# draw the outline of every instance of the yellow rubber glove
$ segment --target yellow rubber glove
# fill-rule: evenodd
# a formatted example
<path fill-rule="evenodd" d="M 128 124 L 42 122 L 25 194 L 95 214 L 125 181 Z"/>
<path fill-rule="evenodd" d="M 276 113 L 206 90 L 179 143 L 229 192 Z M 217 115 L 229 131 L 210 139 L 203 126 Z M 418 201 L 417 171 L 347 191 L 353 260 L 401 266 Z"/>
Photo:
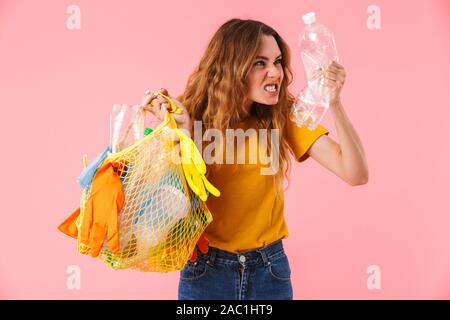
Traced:
<path fill-rule="evenodd" d="M 106 162 L 98 170 L 92 182 L 90 195 L 86 203 L 84 217 L 79 228 L 78 249 L 81 254 L 89 254 L 94 257 L 98 256 L 102 248 L 106 236 L 107 236 L 108 246 L 111 251 L 116 255 L 119 251 L 119 232 L 118 215 L 125 199 L 121 181 L 119 177 L 115 172 L 111 163 Z"/>
<path fill-rule="evenodd" d="M 192 191 L 199 196 L 202 201 L 206 201 L 208 196 L 206 191 L 217 197 L 220 196 L 220 191 L 211 184 L 205 177 L 206 171 L 206 166 L 201 155 L 192 139 L 188 138 L 180 129 L 173 129 L 178 134 L 180 141 L 180 147 L 182 167 L 188 184 Z"/>
<path fill-rule="evenodd" d="M 220 191 L 213 186 L 205 177 L 206 171 L 206 166 L 200 153 L 196 147 L 194 142 L 179 129 L 175 128 L 174 130 L 179 137 L 182 165 L 185 177 L 189 186 L 193 192 L 199 196 L 202 201 L 206 201 L 208 196 L 207 191 L 215 196 L 220 196 Z M 145 102 L 152 104 L 153 100 L 159 95 L 164 97 L 169 103 L 170 107 L 167 111 L 170 113 L 180 114 L 183 112 L 183 108 L 178 106 L 170 97 L 161 92 L 157 92 Z M 176 127 L 174 120 L 170 118 L 174 126 Z M 166 114 L 166 120 L 168 119 Z"/>

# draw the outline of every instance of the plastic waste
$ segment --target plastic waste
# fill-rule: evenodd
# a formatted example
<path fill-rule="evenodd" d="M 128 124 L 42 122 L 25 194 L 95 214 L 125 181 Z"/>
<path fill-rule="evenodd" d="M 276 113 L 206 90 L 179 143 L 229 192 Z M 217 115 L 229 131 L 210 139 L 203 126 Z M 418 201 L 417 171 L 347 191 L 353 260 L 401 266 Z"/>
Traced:
<path fill-rule="evenodd" d="M 332 60 L 338 61 L 338 56 L 333 33 L 325 26 L 316 22 L 316 16 L 313 11 L 303 15 L 304 29 L 300 36 L 299 44 L 301 56 L 307 80 L 307 86 L 300 92 L 296 101 L 293 106 L 292 111 L 291 118 L 299 127 L 305 126 L 312 130 L 316 128 L 323 119 L 329 109 L 330 95 L 329 89 L 324 83 L 321 73 Z"/>

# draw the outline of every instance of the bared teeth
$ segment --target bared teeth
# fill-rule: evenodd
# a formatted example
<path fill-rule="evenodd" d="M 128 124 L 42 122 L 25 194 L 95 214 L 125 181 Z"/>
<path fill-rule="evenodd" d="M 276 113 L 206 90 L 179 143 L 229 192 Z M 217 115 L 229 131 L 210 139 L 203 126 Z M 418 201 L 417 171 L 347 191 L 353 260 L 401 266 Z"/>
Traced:
<path fill-rule="evenodd" d="M 277 90 L 277 85 L 275 84 L 271 85 L 268 85 L 264 86 L 264 89 L 269 92 L 276 92 Z"/>

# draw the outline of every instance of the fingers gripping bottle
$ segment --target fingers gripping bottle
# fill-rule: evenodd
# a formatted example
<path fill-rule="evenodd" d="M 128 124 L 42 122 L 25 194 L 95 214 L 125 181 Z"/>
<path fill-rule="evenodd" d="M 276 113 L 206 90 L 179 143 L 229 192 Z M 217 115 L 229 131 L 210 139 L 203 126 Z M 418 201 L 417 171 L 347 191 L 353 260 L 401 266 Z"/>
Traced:
<path fill-rule="evenodd" d="M 322 121 L 329 108 L 330 94 L 329 90 L 324 83 L 321 73 L 332 59 L 338 62 L 338 56 L 333 33 L 326 27 L 316 22 L 316 17 L 314 12 L 306 13 L 302 18 L 305 26 L 301 34 L 299 43 L 301 55 L 307 80 L 307 86 L 302 90 L 293 106 L 291 119 L 299 126 L 305 126 L 312 130 Z"/>

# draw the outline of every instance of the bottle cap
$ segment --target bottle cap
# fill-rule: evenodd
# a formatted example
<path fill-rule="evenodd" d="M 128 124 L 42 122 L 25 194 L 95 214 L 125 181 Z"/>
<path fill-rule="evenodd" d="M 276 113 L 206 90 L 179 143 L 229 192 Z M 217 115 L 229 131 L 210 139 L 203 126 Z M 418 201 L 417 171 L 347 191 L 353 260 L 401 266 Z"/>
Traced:
<path fill-rule="evenodd" d="M 308 24 L 315 23 L 316 21 L 316 17 L 315 12 L 311 12 L 304 14 L 302 17 L 304 24 Z"/>
<path fill-rule="evenodd" d="M 147 127 L 146 129 L 145 127 L 144 136 L 146 136 L 152 132 L 153 130 L 151 128 Z"/>

